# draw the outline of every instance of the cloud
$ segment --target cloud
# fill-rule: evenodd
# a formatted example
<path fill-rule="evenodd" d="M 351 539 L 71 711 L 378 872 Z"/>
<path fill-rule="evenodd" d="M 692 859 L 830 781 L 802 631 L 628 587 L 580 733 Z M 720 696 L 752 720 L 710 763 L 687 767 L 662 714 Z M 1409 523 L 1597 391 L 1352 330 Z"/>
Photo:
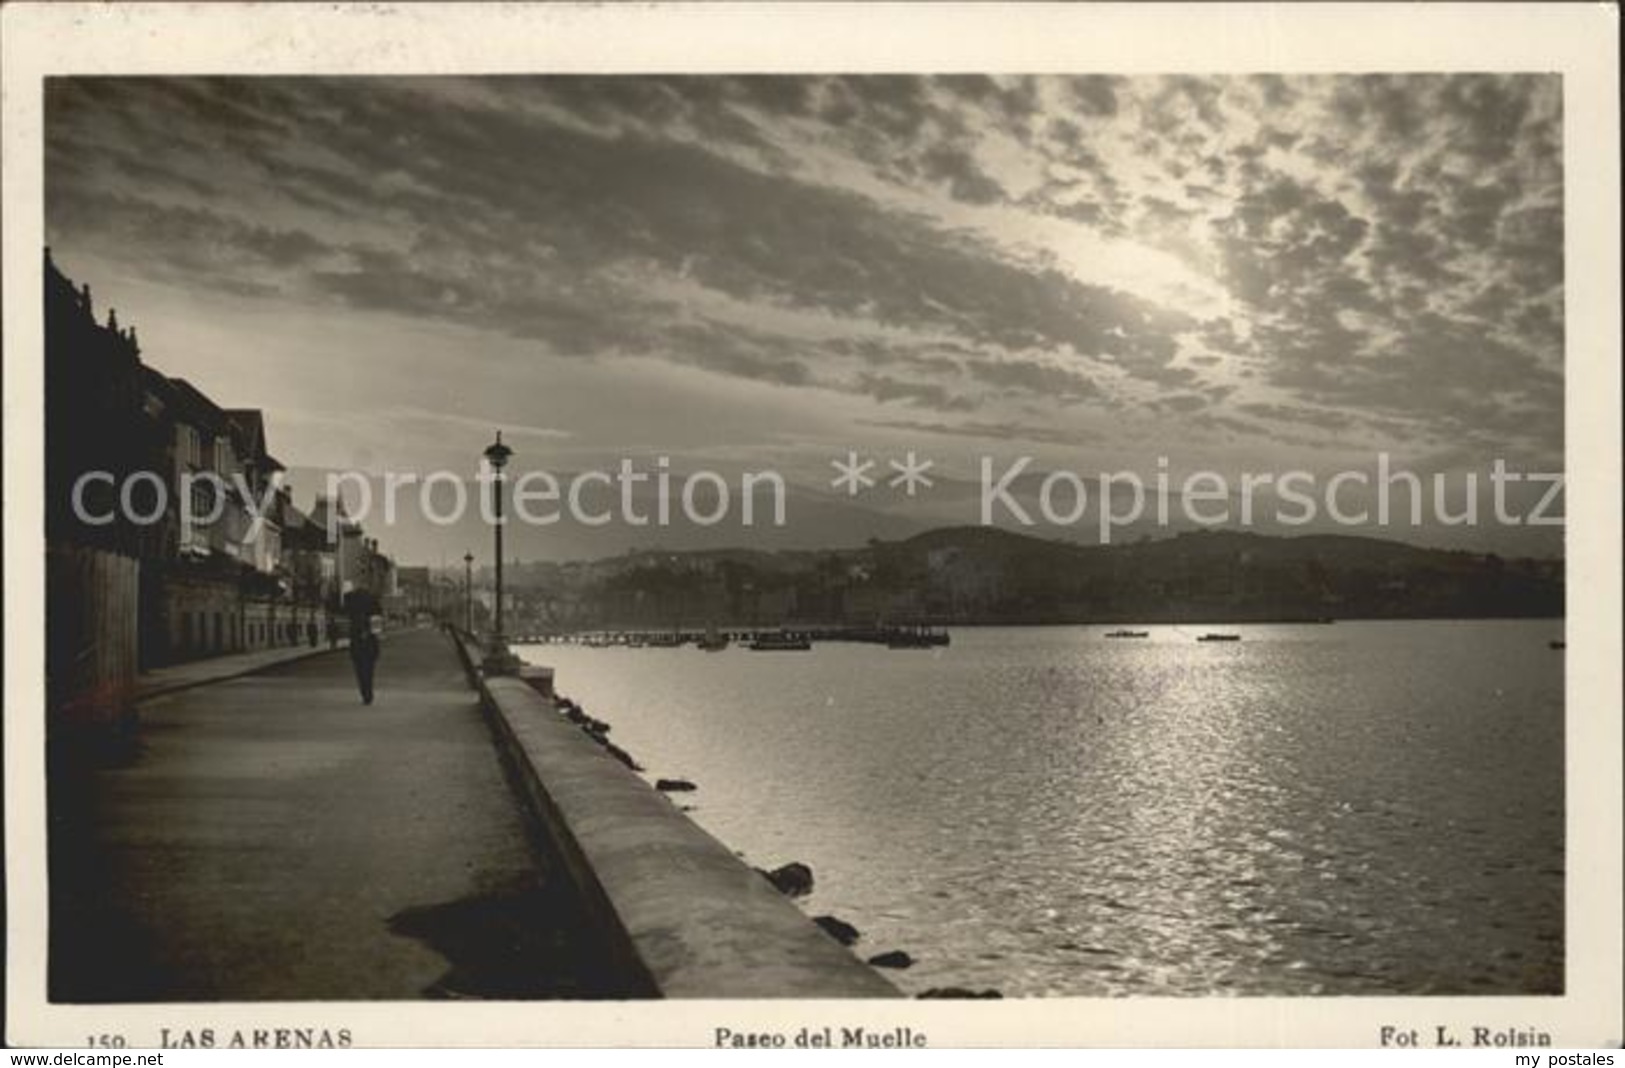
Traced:
<path fill-rule="evenodd" d="M 1059 429 L 1022 424 L 1008 423 L 966 422 L 954 423 L 908 420 L 859 420 L 860 425 L 885 429 L 996 441 L 1022 441 L 1059 446 L 1080 446 L 1097 444 L 1103 439 L 1101 434 L 1084 429 Z"/>
<path fill-rule="evenodd" d="M 380 421 L 388 425 L 428 426 L 493 432 L 495 428 L 487 421 L 446 412 L 407 406 L 394 406 L 380 410 L 377 414 Z M 501 427 L 502 432 L 511 438 L 538 438 L 552 440 L 564 440 L 574 436 L 573 432 L 558 427 L 518 424 L 504 420 Z"/>
<path fill-rule="evenodd" d="M 1014 77 L 994 78 L 989 75 L 947 75 L 935 80 L 942 87 L 968 101 L 991 112 L 1003 123 L 1020 125 L 1028 123 L 1043 114 L 1035 79 L 1028 77 Z"/>
<path fill-rule="evenodd" d="M 949 412 L 987 409 L 976 426 L 1001 428 L 1017 406 L 1042 421 L 1083 402 L 1125 428 L 1186 416 L 1212 430 L 1267 442 L 1302 433 L 1328 444 L 1379 431 L 1418 437 L 1418 449 L 1464 439 L 1548 449 L 1562 438 L 1563 214 L 1560 80 L 1546 75 L 1051 77 L 966 75 L 385 78 L 68 78 L 46 84 L 47 231 L 64 258 L 79 252 L 177 290 L 217 290 L 296 309 L 319 306 L 473 329 L 535 344 L 539 357 L 652 358 L 771 389 L 840 392 L 886 404 Z"/>
<path fill-rule="evenodd" d="M 46 197 L 53 238 L 69 244 L 89 240 L 147 257 L 148 271 L 186 283 L 196 282 L 229 290 L 275 292 L 289 271 L 315 266 L 341 252 L 302 228 L 265 225 L 233 218 L 211 209 L 158 203 L 115 193 L 96 196 L 87 195 L 71 185 L 54 186 Z"/>
<path fill-rule="evenodd" d="M 1042 363 L 1015 360 L 976 361 L 966 365 L 972 378 L 998 387 L 1050 397 L 1069 403 L 1100 397 L 1102 392 L 1089 378 L 1078 372 Z"/>
<path fill-rule="evenodd" d="M 1278 422 L 1301 423 L 1332 430 L 1346 429 L 1354 424 L 1354 418 L 1346 412 L 1315 409 L 1299 405 L 1287 405 L 1252 402 L 1238 405 L 1239 411 L 1267 422 Z"/>
<path fill-rule="evenodd" d="M 982 171 L 969 152 L 963 149 L 940 144 L 931 147 L 921 156 L 921 170 L 928 179 L 945 184 L 949 192 L 955 199 L 975 204 L 995 203 L 1005 198 L 1005 193 L 999 184 Z"/>
<path fill-rule="evenodd" d="M 1210 406 L 1211 400 L 1204 395 L 1193 393 L 1176 393 L 1160 397 L 1152 402 L 1159 410 L 1179 414 L 1187 414 L 1200 411 Z"/>
<path fill-rule="evenodd" d="M 952 394 L 942 385 L 935 383 L 903 380 L 892 376 L 864 372 L 856 376 L 857 389 L 882 402 L 904 401 L 913 406 L 942 411 L 968 411 L 976 408 L 976 402 L 968 397 Z"/>
<path fill-rule="evenodd" d="M 1068 79 L 1066 84 L 1070 97 L 1083 114 L 1091 116 L 1111 116 L 1117 114 L 1117 88 L 1125 80 L 1108 76 L 1085 76 Z"/>

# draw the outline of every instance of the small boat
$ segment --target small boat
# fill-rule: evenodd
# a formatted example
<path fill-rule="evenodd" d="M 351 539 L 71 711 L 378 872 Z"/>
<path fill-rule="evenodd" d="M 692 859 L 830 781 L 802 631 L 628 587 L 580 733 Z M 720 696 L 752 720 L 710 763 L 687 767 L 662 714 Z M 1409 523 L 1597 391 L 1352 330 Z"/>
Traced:
<path fill-rule="evenodd" d="M 1196 640 L 1199 642 L 1239 642 L 1241 638 L 1240 634 L 1217 633 L 1210 632 L 1199 636 Z"/>
<path fill-rule="evenodd" d="M 906 625 L 889 628 L 884 631 L 884 641 L 889 649 L 922 649 L 950 645 L 950 637 L 947 631 L 922 625 Z"/>
<path fill-rule="evenodd" d="M 1149 631 L 1137 631 L 1124 629 L 1108 632 L 1104 636 L 1110 639 L 1143 639 L 1149 637 Z"/>
<path fill-rule="evenodd" d="M 809 651 L 813 646 L 806 637 L 781 633 L 779 634 L 759 634 L 747 647 L 752 651 Z"/>

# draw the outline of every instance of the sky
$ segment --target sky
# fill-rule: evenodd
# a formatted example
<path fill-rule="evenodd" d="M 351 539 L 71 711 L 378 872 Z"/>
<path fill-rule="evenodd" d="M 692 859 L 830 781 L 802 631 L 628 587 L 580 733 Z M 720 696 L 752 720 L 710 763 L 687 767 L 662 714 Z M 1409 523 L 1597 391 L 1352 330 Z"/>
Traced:
<path fill-rule="evenodd" d="M 46 230 L 58 265 L 139 330 L 145 360 L 233 407 L 263 407 L 272 451 L 292 469 L 471 469 L 498 426 L 521 464 L 565 473 L 665 453 L 677 469 L 767 467 L 827 492 L 831 461 L 852 449 L 880 460 L 918 449 L 944 478 L 974 479 L 979 456 L 1034 456 L 1039 468 L 1153 470 L 1160 454 L 1178 470 L 1343 469 L 1385 451 L 1420 472 L 1482 470 L 1497 456 L 1524 470 L 1561 471 L 1563 436 L 1563 201 L 1560 78 L 1544 75 L 1025 77 L 904 76 L 54 79 L 47 87 Z"/>

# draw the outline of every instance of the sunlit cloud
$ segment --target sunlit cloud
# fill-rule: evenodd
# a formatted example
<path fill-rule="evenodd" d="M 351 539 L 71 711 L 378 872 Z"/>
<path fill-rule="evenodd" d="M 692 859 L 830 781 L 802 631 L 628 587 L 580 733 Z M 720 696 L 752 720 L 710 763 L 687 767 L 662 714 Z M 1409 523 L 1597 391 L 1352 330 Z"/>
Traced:
<path fill-rule="evenodd" d="M 300 362 L 301 324 L 359 316 L 323 396 L 420 439 L 478 429 L 495 410 L 557 447 L 686 439 L 682 422 L 653 417 L 634 378 L 657 364 L 729 401 L 704 407 L 716 440 L 765 447 L 795 410 L 824 437 L 912 426 L 939 435 L 1044 443 L 1157 441 L 1177 432 L 1190 447 L 1351 451 L 1379 441 L 1415 455 L 1474 444 L 1545 458 L 1561 456 L 1563 307 L 1560 83 L 1547 75 L 1332 77 L 540 77 L 473 79 L 77 79 L 52 81 L 47 91 L 47 229 L 60 261 L 112 292 L 169 293 L 148 308 L 201 307 L 215 293 L 209 332 L 141 323 L 153 363 L 220 367 L 218 387 L 233 380 L 230 351 L 196 349 L 200 338 L 251 330 L 253 359 Z M 467 361 L 450 408 L 444 376 L 423 373 L 422 336 L 460 337 L 439 350 Z M 514 421 L 523 396 L 540 409 L 559 395 L 603 397 L 585 423 L 546 412 Z M 259 309 L 234 321 L 224 307 Z"/>

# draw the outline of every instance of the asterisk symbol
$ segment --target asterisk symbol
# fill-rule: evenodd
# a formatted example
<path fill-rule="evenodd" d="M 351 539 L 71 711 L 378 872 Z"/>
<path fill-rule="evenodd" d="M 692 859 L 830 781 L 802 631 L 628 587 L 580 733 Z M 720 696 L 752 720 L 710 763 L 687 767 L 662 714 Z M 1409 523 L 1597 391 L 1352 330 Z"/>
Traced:
<path fill-rule="evenodd" d="M 831 465 L 840 473 L 831 483 L 833 488 L 845 488 L 850 496 L 855 496 L 864 488 L 871 487 L 876 483 L 866 472 L 876 464 L 874 460 L 860 460 L 855 451 L 850 451 L 845 461 L 837 460 L 831 461 Z"/>
<path fill-rule="evenodd" d="M 911 450 L 906 455 L 906 460 L 901 463 L 895 460 L 888 461 L 889 465 L 900 473 L 889 480 L 889 486 L 903 485 L 908 496 L 914 496 L 918 488 L 930 488 L 934 482 L 923 473 L 933 467 L 933 460 L 917 460 L 915 452 Z"/>

